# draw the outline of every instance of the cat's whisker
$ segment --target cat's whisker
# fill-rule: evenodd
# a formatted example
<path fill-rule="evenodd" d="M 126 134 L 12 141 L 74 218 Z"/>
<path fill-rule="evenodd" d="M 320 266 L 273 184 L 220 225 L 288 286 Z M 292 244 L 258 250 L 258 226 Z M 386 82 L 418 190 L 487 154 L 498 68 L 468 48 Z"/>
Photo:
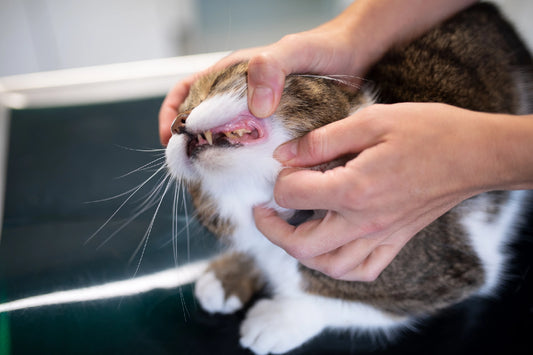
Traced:
<path fill-rule="evenodd" d="M 136 190 L 139 186 L 136 186 L 132 188 L 131 189 L 116 195 L 109 197 L 96 200 L 88 201 L 83 203 L 89 204 L 105 202 L 119 198 L 127 195 L 130 194 Z"/>
<path fill-rule="evenodd" d="M 165 158 L 163 157 L 157 159 L 156 160 L 145 165 L 121 176 L 117 177 L 117 179 L 125 177 L 136 172 L 141 172 L 139 171 L 147 170 L 150 168 L 158 168 L 155 170 L 161 170 L 161 169 L 165 163 L 163 162 L 164 163 L 155 164 L 156 161 Z M 87 204 L 94 203 L 98 203 L 105 202 L 119 198 L 129 194 L 136 190 L 139 186 L 137 186 L 126 191 L 110 197 L 84 202 Z M 152 164 L 155 166 L 148 167 L 146 166 L 150 164 Z"/>
<path fill-rule="evenodd" d="M 165 148 L 161 148 L 145 149 L 133 148 L 120 145 L 115 145 L 118 147 L 126 150 L 138 152 L 149 153 L 159 153 L 164 154 L 166 150 Z"/>
<path fill-rule="evenodd" d="M 155 210 L 151 220 L 147 229 L 141 241 L 129 261 L 130 264 L 136 256 L 140 250 L 140 255 L 138 263 L 135 271 L 133 277 L 136 276 L 140 268 L 146 249 L 153 226 L 157 215 L 165 196 L 169 189 L 172 183 L 172 179 L 170 179 L 170 174 L 167 174 L 165 180 L 167 183 L 164 191 Z"/>
<path fill-rule="evenodd" d="M 152 168 L 161 167 L 164 163 L 165 162 L 161 163 L 160 161 L 165 159 L 165 156 L 161 156 L 150 162 L 145 164 L 140 167 L 133 170 L 117 177 L 114 179 L 121 179 L 138 172 L 151 169 Z"/>
<path fill-rule="evenodd" d="M 158 195 L 159 193 L 162 189 L 166 180 L 168 179 L 169 175 L 170 174 L 164 174 L 156 183 L 152 190 L 140 198 L 139 198 L 137 202 L 139 201 L 143 201 L 134 209 L 134 211 L 145 210 L 145 206 L 149 205 L 153 207 L 153 202 L 159 200 Z"/>
<path fill-rule="evenodd" d="M 100 244 L 96 249 L 98 250 L 104 246 L 106 244 L 115 236 L 137 218 L 158 203 L 155 201 L 148 205 L 143 209 L 139 211 L 129 218 L 119 227 L 112 233 L 102 242 Z"/>
<path fill-rule="evenodd" d="M 326 75 L 304 74 L 291 74 L 300 77 L 306 77 L 327 80 L 334 81 L 354 88 L 361 89 L 362 86 L 353 82 L 354 81 L 368 81 L 361 77 L 350 75 L 341 75 L 343 74 L 335 75 Z M 342 78 L 348 78 L 346 79 L 340 79 Z"/>
<path fill-rule="evenodd" d="M 177 215 L 179 187 L 179 182 L 176 182 L 174 188 L 174 195 L 172 207 L 172 225 L 171 223 L 172 231 L 171 235 L 172 245 L 173 257 L 175 266 L 179 265 L 178 264 L 177 236 L 178 238 L 177 231 Z"/>
<path fill-rule="evenodd" d="M 120 205 L 115 211 L 97 230 L 85 241 L 84 245 L 90 242 L 95 236 L 99 234 L 100 231 L 107 226 L 110 222 L 127 203 L 134 197 L 136 193 L 140 190 L 150 181 L 162 171 L 167 166 L 163 165 L 147 179 L 137 187 L 131 193 Z"/>
<path fill-rule="evenodd" d="M 191 216 L 184 217 L 186 222 L 183 227 L 179 230 L 176 231 L 176 238 L 182 234 L 185 230 L 188 233 L 191 224 L 193 224 L 196 220 L 198 214 L 195 210 L 195 212 L 190 215 Z M 168 244 L 172 242 L 172 238 L 171 240 L 165 242 L 162 246 L 163 247 L 167 246 Z M 176 229 L 178 224 L 176 221 Z"/>
<path fill-rule="evenodd" d="M 187 261 L 190 262 L 190 235 L 189 222 L 188 209 L 186 199 L 186 195 L 185 184 L 181 183 L 182 193 L 183 199 L 183 203 L 185 219 L 186 223 L 185 224 L 186 235 L 187 255 Z"/>

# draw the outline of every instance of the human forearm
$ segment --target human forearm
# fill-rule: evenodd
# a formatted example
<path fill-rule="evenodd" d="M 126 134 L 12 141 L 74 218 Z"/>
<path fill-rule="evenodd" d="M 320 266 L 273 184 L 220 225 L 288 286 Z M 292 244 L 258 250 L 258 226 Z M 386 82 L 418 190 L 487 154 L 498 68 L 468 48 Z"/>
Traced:
<path fill-rule="evenodd" d="M 504 190 L 533 189 L 533 115 L 519 116 L 494 114 L 486 117 L 492 121 L 487 125 L 487 133 L 485 139 L 486 143 L 484 145 L 488 151 L 483 154 L 480 164 L 486 169 L 486 190 Z"/>
<path fill-rule="evenodd" d="M 379 59 L 387 50 L 394 46 L 410 41 L 461 10 L 478 1 L 475 0 L 356 0 L 344 11 L 337 17 L 316 29 L 320 31 L 330 28 L 342 29 L 350 38 L 350 48 L 358 54 L 356 65 L 365 67 L 369 66 Z M 354 68 L 355 73 L 361 68 Z"/>

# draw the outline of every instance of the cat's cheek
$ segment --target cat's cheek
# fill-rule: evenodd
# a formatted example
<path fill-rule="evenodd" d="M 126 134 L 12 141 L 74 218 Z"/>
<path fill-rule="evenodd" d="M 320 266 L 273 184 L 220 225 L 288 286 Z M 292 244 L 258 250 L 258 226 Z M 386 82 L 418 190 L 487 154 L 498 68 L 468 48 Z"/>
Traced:
<path fill-rule="evenodd" d="M 196 176 L 195 171 L 186 153 L 186 143 L 185 139 L 183 135 L 173 135 L 169 141 L 168 145 L 165 152 L 166 160 L 166 164 L 169 172 L 172 177 L 178 180 L 183 179 L 191 179 Z"/>

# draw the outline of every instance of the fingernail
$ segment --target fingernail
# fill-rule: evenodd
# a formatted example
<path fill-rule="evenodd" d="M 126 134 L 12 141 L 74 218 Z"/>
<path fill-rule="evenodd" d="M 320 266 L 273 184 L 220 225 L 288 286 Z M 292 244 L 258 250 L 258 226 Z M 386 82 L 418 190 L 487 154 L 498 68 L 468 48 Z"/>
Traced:
<path fill-rule="evenodd" d="M 283 144 L 276 149 L 273 154 L 274 158 L 280 162 L 282 163 L 286 163 L 290 161 L 296 157 L 297 153 L 297 142 L 293 140 Z"/>
<path fill-rule="evenodd" d="M 252 93 L 251 103 L 253 114 L 258 117 L 264 118 L 270 116 L 274 102 L 274 98 L 273 91 L 270 87 L 260 86 L 254 89 Z"/>

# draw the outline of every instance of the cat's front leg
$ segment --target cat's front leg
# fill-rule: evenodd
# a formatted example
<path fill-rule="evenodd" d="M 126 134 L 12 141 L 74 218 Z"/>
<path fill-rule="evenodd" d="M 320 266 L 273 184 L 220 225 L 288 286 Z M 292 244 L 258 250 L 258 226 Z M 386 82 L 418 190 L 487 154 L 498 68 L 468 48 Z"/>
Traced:
<path fill-rule="evenodd" d="M 240 253 L 228 253 L 212 261 L 203 276 L 196 282 L 195 289 L 195 295 L 202 307 L 204 309 L 210 313 L 218 313 L 227 314 L 232 313 L 242 308 L 250 299 L 263 285 L 263 280 L 259 271 L 255 266 L 253 260 L 245 255 Z"/>
<path fill-rule="evenodd" d="M 287 352 L 301 345 L 317 335 L 328 326 L 321 310 L 307 298 L 276 298 L 261 300 L 254 305 L 247 314 L 245 319 L 241 326 L 241 337 L 240 342 L 243 347 L 248 348 L 257 354 L 279 354 Z"/>

